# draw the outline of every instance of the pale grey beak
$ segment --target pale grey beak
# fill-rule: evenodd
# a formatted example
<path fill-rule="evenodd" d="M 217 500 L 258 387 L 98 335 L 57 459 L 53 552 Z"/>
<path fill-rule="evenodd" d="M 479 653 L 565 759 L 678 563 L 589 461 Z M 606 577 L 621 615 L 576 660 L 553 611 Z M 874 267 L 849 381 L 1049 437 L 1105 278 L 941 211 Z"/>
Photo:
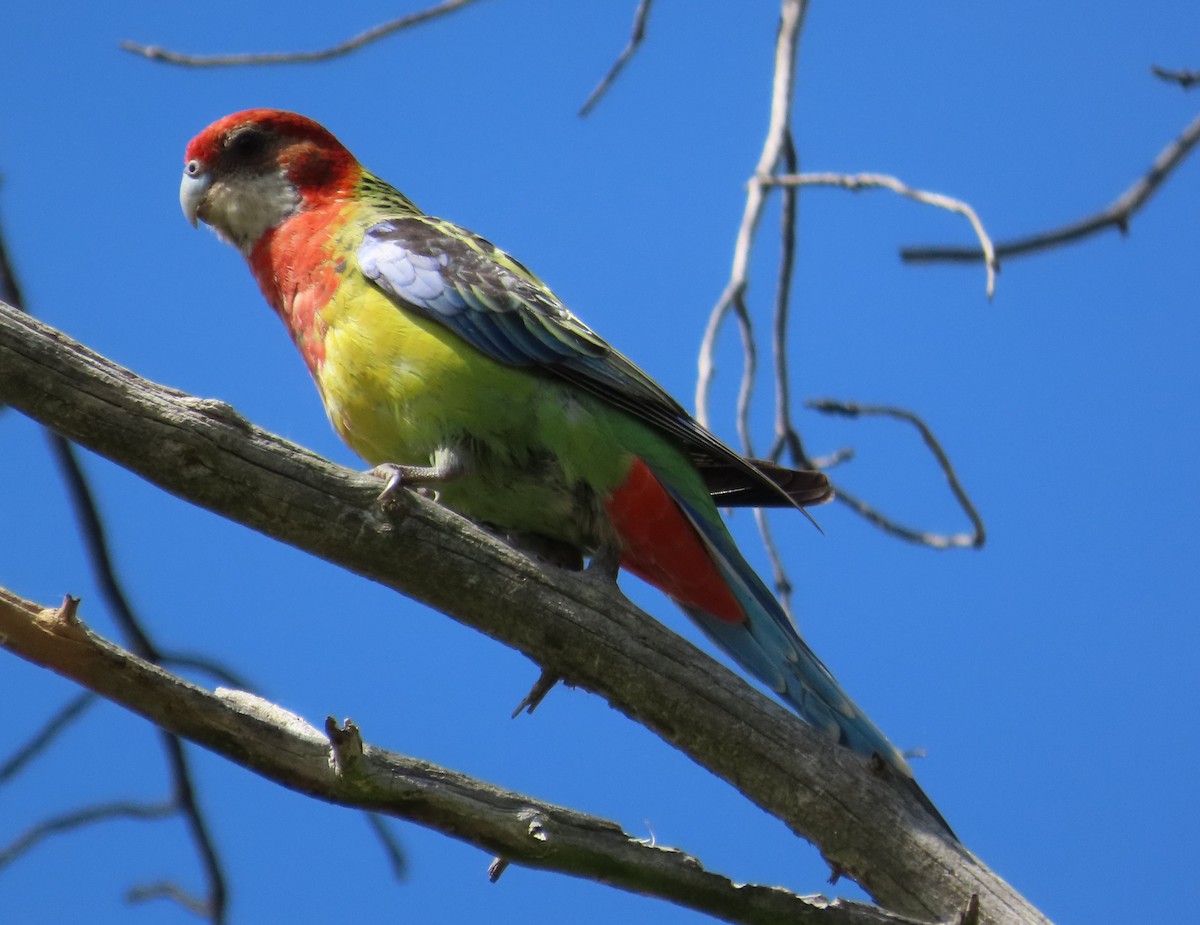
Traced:
<path fill-rule="evenodd" d="M 197 227 L 199 210 L 211 185 L 211 177 L 205 173 L 191 173 L 185 172 L 180 187 L 180 204 L 185 216 L 193 227 Z"/>

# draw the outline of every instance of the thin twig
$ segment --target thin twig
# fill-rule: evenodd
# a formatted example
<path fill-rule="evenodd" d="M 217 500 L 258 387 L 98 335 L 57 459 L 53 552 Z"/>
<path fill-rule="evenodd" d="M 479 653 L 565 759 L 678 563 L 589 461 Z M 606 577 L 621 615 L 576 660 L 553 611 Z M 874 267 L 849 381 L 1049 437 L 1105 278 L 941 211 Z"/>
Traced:
<path fill-rule="evenodd" d="M 769 188 L 762 180 L 773 172 L 780 158 L 790 131 L 790 114 L 794 89 L 796 55 L 800 33 L 807 7 L 807 0 L 783 0 L 776 44 L 770 115 L 766 139 L 754 172 L 748 184 L 746 203 L 736 240 L 730 277 L 722 294 L 710 313 L 699 355 L 699 367 L 695 401 L 697 421 L 709 427 L 708 398 L 715 372 L 716 341 L 722 324 L 731 310 L 745 311 L 744 295 L 749 283 L 750 256 L 757 228 L 762 216 Z"/>
<path fill-rule="evenodd" d="M 777 462 L 776 454 L 786 446 L 789 450 L 793 464 L 807 468 L 809 463 L 797 430 L 792 422 L 787 337 L 790 314 L 791 290 L 794 273 L 797 242 L 796 234 L 798 197 L 795 187 L 785 186 L 782 192 L 780 256 L 772 327 L 775 400 L 775 444 L 771 458 Z M 782 153 L 783 169 L 789 174 L 797 173 L 798 161 L 791 129 L 785 132 Z"/>
<path fill-rule="evenodd" d="M 47 431 L 47 438 L 65 483 L 97 583 L 127 641 L 129 648 L 141 657 L 160 664 L 162 656 L 135 614 L 115 569 L 104 526 L 95 498 L 73 445 L 55 432 Z"/>
<path fill-rule="evenodd" d="M 609 70 L 589 95 L 578 112 L 579 117 L 587 116 L 615 81 L 644 39 L 646 26 L 652 0 L 640 0 L 636 11 L 629 41 Z"/>
<path fill-rule="evenodd" d="M 891 406 L 862 405 L 828 399 L 806 401 L 807 406 L 823 413 L 852 417 L 867 416 L 886 416 L 904 421 L 916 428 L 940 467 L 957 502 L 972 525 L 972 534 L 938 534 L 907 527 L 887 517 L 837 485 L 835 499 L 849 506 L 886 532 L 904 539 L 937 549 L 966 548 L 982 548 L 986 539 L 985 528 L 981 518 L 962 486 L 951 462 L 931 430 L 919 416 L 908 410 Z"/>
<path fill-rule="evenodd" d="M 5 302 L 19 309 L 24 310 L 24 304 L 22 292 L 2 239 L 0 239 L 0 300 Z"/>
<path fill-rule="evenodd" d="M 50 836 L 67 832 L 95 823 L 117 818 L 144 819 L 158 819 L 174 814 L 177 808 L 173 801 L 154 803 L 141 803 L 129 801 L 121 801 L 100 804 L 46 819 L 33 825 L 0 851 L 0 871 Z"/>
<path fill-rule="evenodd" d="M 1200 71 L 1183 69 L 1168 69 L 1154 64 L 1150 69 L 1154 75 L 1165 81 L 1177 84 L 1184 90 L 1188 90 L 1200 83 Z"/>
<path fill-rule="evenodd" d="M 445 0 L 445 2 L 421 11 L 405 15 L 371 28 L 341 43 L 318 51 L 302 52 L 251 53 L 219 55 L 193 55 L 173 51 L 154 45 L 146 45 L 128 40 L 120 42 L 121 49 L 154 60 L 189 67 L 218 67 L 273 64 L 310 63 L 328 60 L 346 55 L 382 38 L 463 8 L 475 0 Z"/>
<path fill-rule="evenodd" d="M 914 188 L 895 177 L 876 173 L 847 174 L 824 172 L 762 178 L 764 183 L 789 186 L 834 186 L 853 191 L 875 188 L 889 190 L 912 200 L 946 210 L 964 216 L 970 223 L 979 241 L 986 268 L 986 293 L 989 300 L 994 296 L 996 276 L 999 266 L 995 247 L 974 209 L 965 202 L 942 194 Z"/>
<path fill-rule="evenodd" d="M 1093 215 L 1053 230 L 997 244 L 994 249 L 995 258 L 999 260 L 1054 247 L 1084 238 L 1110 227 L 1116 228 L 1123 234 L 1128 232 L 1131 219 L 1150 199 L 1167 178 L 1183 161 L 1200 139 L 1200 116 L 1197 116 L 1182 133 L 1161 151 L 1145 174 L 1138 179 L 1107 208 Z M 984 259 L 983 251 L 971 248 L 928 246 L 902 248 L 901 259 L 913 263 L 944 261 L 951 262 L 969 262 Z"/>
<path fill-rule="evenodd" d="M 0 784 L 3 784 L 17 775 L 23 768 L 48 747 L 59 734 L 68 726 L 82 715 L 85 710 L 95 702 L 96 697 L 92 692 L 85 691 L 76 695 L 54 714 L 21 746 L 0 767 Z"/>
<path fill-rule="evenodd" d="M 144 902 L 155 899 L 169 899 L 201 918 L 211 918 L 211 910 L 207 902 L 195 896 L 171 881 L 160 881 L 132 888 L 125 893 L 125 901 L 131 904 Z"/>
<path fill-rule="evenodd" d="M 364 812 L 365 819 L 383 847 L 391 868 L 395 880 L 403 880 L 407 874 L 407 860 L 398 840 L 388 826 L 386 818 L 380 814 L 369 812 Z"/>
<path fill-rule="evenodd" d="M 752 320 L 744 301 L 740 298 L 734 301 L 733 307 L 742 344 L 743 356 L 743 369 L 738 391 L 736 407 L 736 419 L 738 433 L 744 455 L 752 458 L 756 456 L 753 445 L 749 422 L 753 396 L 754 383 L 758 365 L 757 350 Z"/>
<path fill-rule="evenodd" d="M 770 454 L 773 461 L 785 444 L 792 450 L 793 463 L 807 468 L 799 435 L 792 423 L 788 360 L 787 331 L 790 314 L 791 291 L 796 251 L 797 192 L 794 188 L 784 188 L 782 192 L 779 269 L 776 288 L 772 327 L 772 358 L 775 395 L 775 440 Z M 773 585 L 777 596 L 786 613 L 793 615 L 791 597 L 793 586 L 772 533 L 766 511 L 756 507 L 754 518 L 772 569 Z M 789 173 L 796 173 L 798 160 L 791 129 L 785 131 L 781 153 L 782 168 Z M 748 407 L 744 418 L 740 417 L 740 426 L 749 434 Z"/>
<path fill-rule="evenodd" d="M 229 687 L 255 693 L 255 687 L 247 680 L 219 663 L 205 657 L 187 653 L 164 651 L 162 655 L 162 664 L 175 666 L 177 668 L 189 668 L 206 674 Z"/>
<path fill-rule="evenodd" d="M 174 791 L 174 799 L 182 813 L 202 862 L 208 883 L 207 898 L 208 914 L 215 925 L 221 925 L 226 921 L 228 900 L 225 876 L 220 859 L 203 813 L 198 804 L 188 759 L 181 739 L 173 733 L 161 731 L 160 736 L 169 760 Z"/>

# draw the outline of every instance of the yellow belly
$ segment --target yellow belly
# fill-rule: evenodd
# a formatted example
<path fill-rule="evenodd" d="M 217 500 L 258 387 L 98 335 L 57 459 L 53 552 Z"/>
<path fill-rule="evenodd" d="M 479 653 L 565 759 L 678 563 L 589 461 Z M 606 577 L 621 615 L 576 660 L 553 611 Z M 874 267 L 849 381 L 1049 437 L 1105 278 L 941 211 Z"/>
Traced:
<path fill-rule="evenodd" d="M 513 531 L 540 533 L 588 550 L 606 539 L 607 519 L 602 508 L 604 497 L 624 476 L 630 461 L 609 426 L 610 418 L 593 399 L 530 369 L 505 366 L 482 355 L 442 324 L 400 308 L 366 279 L 351 280 L 348 273 L 335 298 L 320 311 L 325 328 L 323 363 L 314 372 L 329 418 L 342 439 L 367 462 L 429 465 L 436 450 L 449 447 L 464 452 L 471 466 L 468 474 L 438 487 L 442 502 L 470 518 Z"/>

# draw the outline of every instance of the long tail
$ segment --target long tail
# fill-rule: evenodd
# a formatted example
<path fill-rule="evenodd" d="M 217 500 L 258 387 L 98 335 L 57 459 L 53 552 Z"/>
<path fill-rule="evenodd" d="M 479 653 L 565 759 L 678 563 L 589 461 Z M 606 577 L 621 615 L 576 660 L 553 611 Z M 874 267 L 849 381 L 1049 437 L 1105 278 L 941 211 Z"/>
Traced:
<path fill-rule="evenodd" d="M 865 755 L 876 755 L 889 765 L 949 832 L 949 826 L 915 783 L 909 763 L 846 694 L 823 663 L 806 644 L 780 604 L 741 555 L 716 509 L 701 511 L 639 460 L 619 492 L 615 494 L 608 508 L 624 544 L 622 566 L 670 595 L 710 638 L 745 669 L 794 706 L 802 717 L 846 747 Z"/>

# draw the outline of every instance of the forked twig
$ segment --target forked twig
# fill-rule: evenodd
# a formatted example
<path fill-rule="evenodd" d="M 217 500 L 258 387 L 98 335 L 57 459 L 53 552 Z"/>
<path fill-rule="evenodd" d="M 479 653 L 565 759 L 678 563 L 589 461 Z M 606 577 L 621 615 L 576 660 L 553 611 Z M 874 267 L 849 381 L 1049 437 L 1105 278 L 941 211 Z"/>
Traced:
<path fill-rule="evenodd" d="M 853 191 L 868 189 L 886 189 L 912 200 L 961 215 L 967 219 L 980 243 L 981 251 L 986 267 L 986 293 L 989 300 L 994 296 L 996 276 L 999 267 L 996 250 L 982 222 L 973 208 L 964 201 L 942 194 L 914 188 L 893 176 L 875 173 L 850 174 L 824 172 L 774 176 L 761 178 L 764 183 L 785 186 L 834 186 Z"/>
<path fill-rule="evenodd" d="M 475 0 L 446 0 L 441 4 L 379 24 L 343 42 L 318 51 L 302 52 L 252 53 L 217 55 L 193 55 L 173 51 L 154 45 L 147 45 L 127 40 L 120 43 L 122 49 L 156 61 L 191 67 L 218 67 L 319 62 L 343 56 L 355 51 L 370 43 L 465 7 Z"/>
<path fill-rule="evenodd" d="M 847 505 L 886 532 L 901 538 L 937 549 L 966 548 L 981 548 L 986 540 L 985 527 L 975 507 L 963 488 L 952 464 L 928 425 L 912 411 L 892 406 L 864 405 L 827 399 L 806 401 L 806 406 L 823 413 L 852 417 L 867 416 L 887 416 L 907 422 L 919 431 L 922 439 L 937 461 L 957 502 L 973 526 L 970 534 L 938 534 L 907 527 L 892 520 L 837 485 L 835 499 Z"/>

